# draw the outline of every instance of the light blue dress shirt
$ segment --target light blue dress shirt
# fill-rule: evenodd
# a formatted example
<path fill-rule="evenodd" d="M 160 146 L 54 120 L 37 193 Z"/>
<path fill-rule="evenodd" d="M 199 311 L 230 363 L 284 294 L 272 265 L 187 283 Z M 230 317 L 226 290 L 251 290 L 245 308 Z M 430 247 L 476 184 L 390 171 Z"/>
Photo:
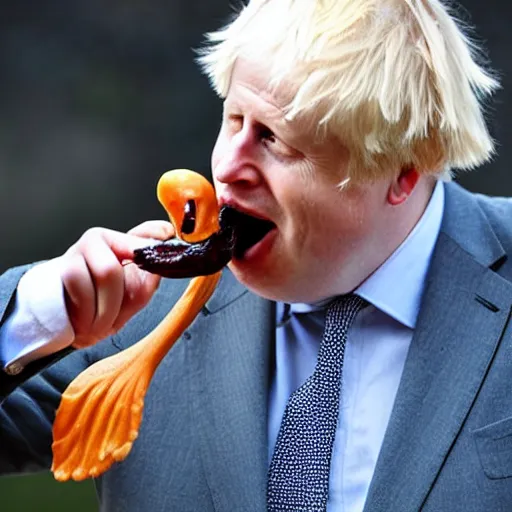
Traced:
<path fill-rule="evenodd" d="M 339 417 L 331 464 L 328 512 L 362 512 L 391 412 L 416 323 L 430 261 L 440 229 L 444 206 L 444 185 L 438 182 L 423 216 L 408 237 L 383 265 L 354 291 L 371 304 L 359 313 L 349 333 L 345 350 Z M 278 302 L 276 316 L 279 321 L 276 333 L 276 369 L 270 392 L 268 433 L 270 462 L 288 398 L 313 372 L 324 325 L 325 305 L 328 301 L 321 304 L 290 304 L 289 319 L 284 318 L 285 305 Z"/>

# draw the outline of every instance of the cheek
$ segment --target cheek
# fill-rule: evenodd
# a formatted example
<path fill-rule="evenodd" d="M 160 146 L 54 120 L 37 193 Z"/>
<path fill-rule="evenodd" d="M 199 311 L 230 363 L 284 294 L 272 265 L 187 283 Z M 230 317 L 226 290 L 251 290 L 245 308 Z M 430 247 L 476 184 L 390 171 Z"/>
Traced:
<path fill-rule="evenodd" d="M 304 252 L 310 252 L 315 244 L 318 243 L 320 236 L 322 217 L 320 210 L 322 206 L 309 200 L 305 197 L 291 193 L 277 200 L 281 203 L 284 218 L 286 219 L 284 234 L 295 254 L 301 254 L 305 256 Z"/>
<path fill-rule="evenodd" d="M 320 256 L 336 259 L 346 252 L 351 247 L 358 244 L 359 239 L 363 237 L 366 223 L 364 207 L 356 201 L 352 201 L 337 195 L 338 191 L 333 194 L 324 194 L 322 201 L 315 200 L 303 202 L 300 210 L 295 217 L 297 221 L 296 229 L 308 251 L 314 254 L 315 252 Z"/>

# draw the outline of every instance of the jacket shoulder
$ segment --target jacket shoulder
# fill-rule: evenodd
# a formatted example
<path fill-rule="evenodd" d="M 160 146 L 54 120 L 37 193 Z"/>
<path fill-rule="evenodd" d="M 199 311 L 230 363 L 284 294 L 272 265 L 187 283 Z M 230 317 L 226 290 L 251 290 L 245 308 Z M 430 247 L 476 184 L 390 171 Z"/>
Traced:
<path fill-rule="evenodd" d="M 473 194 L 480 208 L 484 214 L 493 230 L 509 256 L 512 252 L 512 198 L 504 197 L 495 197 L 482 194 Z"/>

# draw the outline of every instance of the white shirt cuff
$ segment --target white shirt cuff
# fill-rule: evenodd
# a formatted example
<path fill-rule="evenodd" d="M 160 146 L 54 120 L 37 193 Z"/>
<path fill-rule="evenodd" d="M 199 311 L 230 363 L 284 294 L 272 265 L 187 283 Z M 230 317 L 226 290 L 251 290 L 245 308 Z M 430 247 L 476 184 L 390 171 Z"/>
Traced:
<path fill-rule="evenodd" d="M 73 343 L 74 339 L 74 331 L 68 318 L 60 270 L 60 260 L 57 258 L 38 265 L 29 270 L 20 280 L 18 284 L 14 310 L 4 324 L 0 330 L 0 358 L 3 362 L 5 371 L 10 374 L 19 373 L 30 362 L 59 351 Z"/>

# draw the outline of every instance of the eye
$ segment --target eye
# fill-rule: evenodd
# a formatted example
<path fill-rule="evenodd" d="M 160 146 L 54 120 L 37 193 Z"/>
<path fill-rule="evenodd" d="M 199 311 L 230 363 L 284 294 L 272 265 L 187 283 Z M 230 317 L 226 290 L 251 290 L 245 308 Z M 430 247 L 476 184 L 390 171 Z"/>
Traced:
<path fill-rule="evenodd" d="M 188 201 L 185 205 L 183 222 L 181 228 L 182 233 L 187 234 L 191 234 L 194 232 L 196 219 L 196 204 L 193 199 Z"/>
<path fill-rule="evenodd" d="M 287 144 L 277 137 L 273 131 L 264 125 L 260 125 L 258 128 L 258 137 L 262 142 L 265 145 L 273 152 L 279 156 L 292 158 L 298 156 L 298 152 Z"/>
<path fill-rule="evenodd" d="M 260 126 L 259 129 L 259 137 L 261 140 L 265 140 L 271 143 L 276 143 L 277 139 L 274 133 L 268 128 L 264 126 Z"/>

